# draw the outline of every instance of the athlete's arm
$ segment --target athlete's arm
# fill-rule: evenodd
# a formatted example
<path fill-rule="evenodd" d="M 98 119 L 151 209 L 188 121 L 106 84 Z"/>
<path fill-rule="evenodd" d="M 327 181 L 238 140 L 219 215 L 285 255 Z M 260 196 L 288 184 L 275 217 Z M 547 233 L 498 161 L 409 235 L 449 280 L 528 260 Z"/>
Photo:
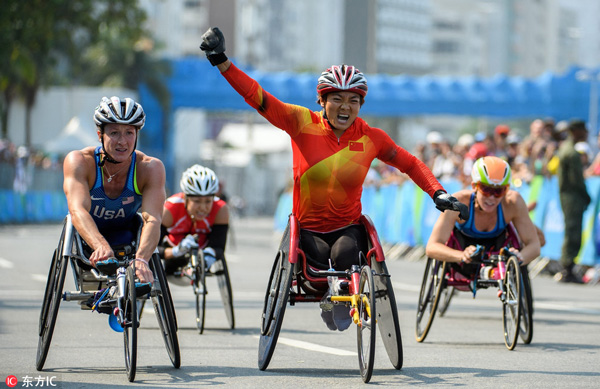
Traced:
<path fill-rule="evenodd" d="M 217 66 L 218 70 L 222 73 L 223 73 L 228 70 L 231 64 L 232 64 L 230 60 L 228 58 L 226 61 L 218 65 Z"/>
<path fill-rule="evenodd" d="M 161 231 L 173 226 L 174 222 L 173 216 L 170 210 L 166 207 L 167 201 L 163 207 L 162 218 L 161 225 L 162 223 Z M 172 247 L 165 242 L 159 241 L 159 252 L 162 258 L 166 259 L 170 259 L 174 257 L 172 254 Z M 161 233 L 161 238 L 163 234 L 166 235 L 166 231 Z"/>
<path fill-rule="evenodd" d="M 229 209 L 227 203 L 222 207 L 221 207 L 217 213 L 213 226 L 211 227 L 211 231 L 208 237 L 208 241 L 207 246 L 213 248 L 217 254 L 217 257 L 223 257 L 224 252 L 227 238 L 229 222 Z"/>
<path fill-rule="evenodd" d="M 450 237 L 454 228 L 456 222 L 460 220 L 457 212 L 444 212 L 439 214 L 438 218 L 434 226 L 426 247 L 426 255 L 437 260 L 451 262 L 471 262 L 470 256 L 475 250 L 475 246 L 468 246 L 462 251 L 454 249 L 446 245 L 446 243 Z M 468 204 L 470 194 L 470 190 L 463 190 L 453 194 L 460 202 Z"/>
<path fill-rule="evenodd" d="M 142 204 L 140 210 L 144 223 L 142 229 L 139 245 L 136 255 L 136 259 L 142 259 L 148 262 L 157 247 L 160 237 L 160 232 L 163 208 L 164 203 L 166 199 L 165 186 L 165 169 L 163 164 L 160 160 L 140 154 L 143 156 L 138 164 L 138 177 L 142 178 L 140 183 L 142 196 Z M 152 274 L 147 265 L 142 261 L 136 261 L 136 271 L 142 282 L 152 282 L 153 278 Z"/>
<path fill-rule="evenodd" d="M 95 171 L 95 163 L 93 163 L 93 153 L 89 149 L 71 151 L 66 157 L 63 166 L 64 179 L 63 186 L 67 201 L 69 211 L 73 225 L 85 242 L 94 250 L 89 259 L 94 267 L 96 262 L 115 256 L 109 244 L 99 231 L 95 222 L 90 214 L 91 202 L 90 193 L 90 177 Z"/>
<path fill-rule="evenodd" d="M 518 233 L 521 240 L 522 246 L 520 250 L 520 257 L 519 259 L 523 261 L 523 264 L 527 264 L 540 255 L 541 247 L 536 228 L 529 216 L 527 205 L 521 195 L 515 191 L 509 191 L 507 194 L 507 199 L 506 203 L 509 208 L 509 213 L 511 216 L 511 220 Z"/>

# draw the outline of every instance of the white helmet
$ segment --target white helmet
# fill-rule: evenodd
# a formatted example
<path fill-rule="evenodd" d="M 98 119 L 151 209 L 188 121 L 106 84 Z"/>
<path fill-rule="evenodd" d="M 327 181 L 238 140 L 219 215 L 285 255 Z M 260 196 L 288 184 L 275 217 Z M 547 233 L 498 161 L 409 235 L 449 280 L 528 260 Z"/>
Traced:
<path fill-rule="evenodd" d="M 205 196 L 217 194 L 219 187 L 219 182 L 217 177 L 213 170 L 196 164 L 187 169 L 182 175 L 180 182 L 180 187 L 185 195 L 198 196 Z"/>
<path fill-rule="evenodd" d="M 102 129 L 105 124 L 115 123 L 132 125 L 140 129 L 144 127 L 146 115 L 141 105 L 130 98 L 121 99 L 116 96 L 112 96 L 110 99 L 103 97 L 100 103 L 96 108 L 94 114 L 94 121 L 97 126 Z"/>

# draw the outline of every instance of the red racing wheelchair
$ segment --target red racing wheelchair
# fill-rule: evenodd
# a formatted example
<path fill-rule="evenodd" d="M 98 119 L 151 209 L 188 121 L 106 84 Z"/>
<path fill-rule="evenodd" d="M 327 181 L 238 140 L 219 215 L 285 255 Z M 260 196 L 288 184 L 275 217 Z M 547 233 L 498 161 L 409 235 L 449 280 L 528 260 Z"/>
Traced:
<path fill-rule="evenodd" d="M 363 381 L 368 383 L 372 375 L 375 352 L 376 326 L 378 328 L 389 358 L 395 369 L 401 369 L 403 362 L 402 343 L 397 308 L 390 275 L 387 269 L 382 248 L 377 234 L 372 222 L 368 216 L 362 215 L 360 221 L 367 233 L 369 244 L 366 256 L 360 253 L 359 265 L 348 271 L 337 271 L 319 270 L 307 265 L 306 257 L 300 245 L 300 228 L 296 217 L 292 214 L 283 235 L 271 272 L 264 300 L 261 322 L 258 362 L 259 370 L 266 370 L 274 352 L 288 302 L 292 306 L 297 303 L 318 302 L 327 294 L 328 286 L 327 276 L 333 275 L 347 280 L 348 287 L 346 292 L 342 291 L 339 296 L 331 296 L 331 300 L 339 304 L 350 304 L 353 321 L 356 325 L 359 366 Z"/>

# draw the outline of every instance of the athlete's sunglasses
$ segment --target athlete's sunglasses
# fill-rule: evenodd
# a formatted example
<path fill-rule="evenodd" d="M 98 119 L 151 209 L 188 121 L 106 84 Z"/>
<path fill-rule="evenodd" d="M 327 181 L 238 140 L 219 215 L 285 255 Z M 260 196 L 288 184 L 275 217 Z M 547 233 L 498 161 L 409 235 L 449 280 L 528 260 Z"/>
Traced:
<path fill-rule="evenodd" d="M 477 186 L 483 195 L 487 197 L 492 196 L 499 198 L 503 196 L 505 196 L 504 195 L 508 189 L 508 185 L 500 186 L 493 186 L 485 185 L 481 183 L 478 183 Z"/>

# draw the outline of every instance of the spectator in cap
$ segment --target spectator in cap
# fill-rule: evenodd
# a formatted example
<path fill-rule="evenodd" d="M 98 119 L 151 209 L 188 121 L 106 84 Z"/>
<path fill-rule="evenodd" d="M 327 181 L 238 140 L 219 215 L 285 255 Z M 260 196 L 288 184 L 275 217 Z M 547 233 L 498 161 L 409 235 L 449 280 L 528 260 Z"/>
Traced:
<path fill-rule="evenodd" d="M 559 142 L 565 140 L 568 136 L 568 127 L 569 125 L 567 121 L 563 120 L 556 123 L 555 130 L 558 135 Z"/>
<path fill-rule="evenodd" d="M 435 160 L 441 153 L 440 149 L 440 145 L 444 139 L 440 133 L 436 131 L 431 131 L 426 135 L 426 140 L 428 144 L 428 152 L 426 156 L 427 160 L 426 163 L 430 170 L 433 166 Z"/>
<path fill-rule="evenodd" d="M 500 124 L 495 127 L 494 134 L 495 155 L 503 159 L 507 160 L 507 144 L 506 140 L 511 131 L 509 126 L 505 124 Z"/>

